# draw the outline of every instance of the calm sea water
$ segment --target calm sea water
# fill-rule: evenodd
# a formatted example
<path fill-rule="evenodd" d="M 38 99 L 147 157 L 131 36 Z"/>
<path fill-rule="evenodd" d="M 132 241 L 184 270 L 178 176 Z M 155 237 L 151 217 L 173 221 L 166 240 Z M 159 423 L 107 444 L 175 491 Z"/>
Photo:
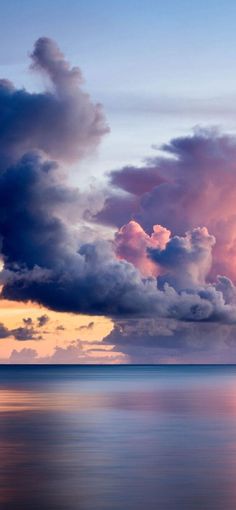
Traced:
<path fill-rule="evenodd" d="M 0 510 L 51 510 L 236 510 L 236 368 L 207 366 L 181 367 L 172 366 L 152 367 L 137 366 L 107 367 L 19 367 L 0 367 Z"/>

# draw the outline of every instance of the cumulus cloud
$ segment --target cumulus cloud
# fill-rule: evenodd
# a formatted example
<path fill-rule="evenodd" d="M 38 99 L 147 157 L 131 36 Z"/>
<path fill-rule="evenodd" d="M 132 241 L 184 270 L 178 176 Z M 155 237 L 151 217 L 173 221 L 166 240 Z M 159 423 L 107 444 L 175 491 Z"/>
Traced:
<path fill-rule="evenodd" d="M 188 288 L 189 289 L 194 288 L 198 285 L 204 285 L 206 282 L 206 278 L 211 268 L 212 260 L 212 248 L 215 243 L 215 238 L 209 234 L 207 229 L 204 227 L 202 228 L 196 228 L 189 232 L 188 231 L 184 237 L 178 236 L 174 236 L 170 239 L 169 239 L 164 247 L 148 247 L 147 250 L 150 258 L 155 262 L 168 271 L 170 271 L 170 279 L 173 279 L 174 287 L 178 289 Z"/>
<path fill-rule="evenodd" d="M 120 228 L 119 209 L 119 199 L 121 208 L 125 200 L 127 208 L 122 212 L 124 225 L 132 219 L 136 221 L 150 234 L 154 225 L 159 223 L 175 234 L 184 236 L 185 232 L 204 225 L 217 240 L 213 251 L 212 278 L 219 274 L 226 274 L 236 280 L 236 266 L 235 262 L 236 246 L 236 240 L 235 236 L 236 228 L 235 200 L 236 196 L 236 139 L 234 135 L 223 134 L 215 129 L 203 129 L 197 128 L 191 135 L 179 137 L 158 148 L 162 151 L 157 157 L 149 158 L 145 165 L 138 167 L 127 167 L 109 173 L 109 188 L 106 192 L 106 197 L 103 208 L 96 216 L 97 221 L 116 226 Z M 137 197 L 137 182 L 140 178 L 148 183 L 147 188 L 140 186 Z"/>
<path fill-rule="evenodd" d="M 47 91 L 35 94 L 16 89 L 5 80 L 0 83 L 0 234 L 1 256 L 5 267 L 1 274 L 2 296 L 8 299 L 24 301 L 33 300 L 53 310 L 120 317 L 160 317 L 189 322 L 236 322 L 235 285 L 229 278 L 212 278 L 211 266 L 217 244 L 216 214 L 212 212 L 212 207 L 218 207 L 218 218 L 222 205 L 222 188 L 229 193 L 227 206 L 231 212 L 234 178 L 233 158 L 236 154 L 236 140 L 210 132 L 199 132 L 190 137 L 174 140 L 162 149 L 169 157 L 160 157 L 139 169 L 128 167 L 110 174 L 110 184 L 117 190 L 115 203 L 111 194 L 108 208 L 100 212 L 105 216 L 113 210 L 113 219 L 119 214 L 119 221 L 129 215 L 128 221 L 110 242 L 98 236 L 90 241 L 77 221 L 69 222 L 70 210 L 76 216 L 82 199 L 79 191 L 68 184 L 65 171 L 61 167 L 62 162 L 78 161 L 97 145 L 107 128 L 100 106 L 95 105 L 81 87 L 81 72 L 76 68 L 71 68 L 55 44 L 44 37 L 36 42 L 32 55 L 33 67 L 47 76 L 50 85 Z M 23 327 L 13 333 L 20 340 L 27 339 L 33 326 L 30 322 L 25 322 Z M 56 350 L 55 359 L 62 359 L 61 354 L 69 360 L 73 358 L 73 345 L 66 353 Z M 131 208 L 138 205 L 136 221 L 130 221 Z M 36 327 L 42 327 L 47 321 L 46 316 L 40 316 Z M 222 174 L 227 164 L 226 177 Z M 209 223 L 214 231 L 207 230 Z"/>
<path fill-rule="evenodd" d="M 143 309 L 148 309 L 156 286 L 155 282 L 143 281 L 136 269 L 125 261 L 117 261 L 109 243 L 101 240 L 92 243 L 84 242 L 79 228 L 69 226 L 63 214 L 63 209 L 80 202 L 80 196 L 77 189 L 71 188 L 63 177 L 59 163 L 62 154 L 64 159 L 74 154 L 74 145 L 77 149 L 75 156 L 80 158 L 85 144 L 90 145 L 95 133 L 98 142 L 97 129 L 93 123 L 95 119 L 101 127 L 101 118 L 97 118 L 96 108 L 78 86 L 80 79 L 78 70 L 71 70 L 54 43 L 46 39 L 40 39 L 36 44 L 32 55 L 34 68 L 41 69 L 50 77 L 53 85 L 53 91 L 34 96 L 24 91 L 16 91 L 4 82 L 4 100 L 0 106 L 1 118 L 5 119 L 0 130 L 0 147 L 6 157 L 2 161 L 5 165 L 0 174 L 0 206 L 1 212 L 0 227 L 1 249 L 4 265 L 4 270 L 1 277 L 3 285 L 2 296 L 11 299 L 22 300 L 34 300 L 56 310 L 78 312 L 106 314 L 137 313 Z M 29 103 L 22 102 L 16 109 L 10 107 L 23 95 Z M 41 100 L 50 101 L 45 110 L 46 117 L 41 118 L 42 107 Z M 39 115 L 34 101 L 40 99 Z M 56 117 L 50 109 L 51 100 L 55 108 Z M 28 113 L 34 127 L 28 126 Z M 57 162 L 45 159 L 46 156 L 56 158 Z M 19 123 L 14 114 L 20 115 L 20 127 L 18 132 Z M 84 115 L 80 117 L 81 102 Z M 100 137 L 106 129 L 98 132 Z M 89 115 L 87 110 L 88 104 L 91 111 Z"/>
<path fill-rule="evenodd" d="M 154 265 L 151 255 L 148 259 L 147 250 L 153 248 L 162 250 L 165 246 L 170 237 L 171 233 L 166 229 L 160 225 L 154 225 L 152 234 L 149 236 L 139 224 L 135 221 L 131 221 L 122 227 L 116 234 L 114 243 L 117 256 L 130 262 L 136 266 L 140 270 L 143 275 L 156 276 L 159 272 L 156 262 Z"/>
<path fill-rule="evenodd" d="M 113 316 L 139 314 L 155 314 L 189 320 L 235 320 L 235 311 L 232 305 L 225 302 L 221 291 L 213 285 L 203 292 L 203 277 L 209 266 L 211 254 L 210 250 L 215 241 L 204 229 L 196 230 L 182 239 L 175 237 L 168 241 L 170 234 L 165 228 L 156 225 L 153 235 L 148 237 L 137 225 L 132 224 L 118 234 L 115 241 L 117 254 L 124 254 L 126 237 L 131 233 L 136 240 L 126 248 L 131 254 L 130 261 L 118 259 L 114 251 L 114 245 L 103 240 L 90 243 L 84 243 L 79 229 L 71 228 L 58 214 L 58 209 L 75 193 L 64 183 L 58 182 L 57 165 L 43 160 L 36 154 L 31 154 L 23 157 L 17 164 L 8 168 L 0 174 L 0 235 L 2 239 L 2 255 L 4 262 L 2 296 L 9 299 L 28 301 L 33 300 L 55 310 L 78 313 L 99 314 Z M 180 272 L 179 278 L 183 280 L 181 286 L 174 283 L 158 288 L 156 279 L 152 277 L 144 278 L 134 264 L 135 255 L 138 261 L 137 249 L 141 249 L 143 259 L 146 245 L 149 249 L 149 257 L 145 263 L 171 268 L 173 274 Z M 201 287 L 192 289 L 189 276 Z M 142 267 L 142 256 L 137 265 Z M 174 260 L 177 265 L 174 272 Z M 62 185 L 65 193 L 61 192 Z"/>
<path fill-rule="evenodd" d="M 98 362 L 98 352 L 99 354 L 99 363 L 103 364 L 112 363 L 112 364 L 125 362 L 125 356 L 114 350 L 109 350 L 105 344 L 103 348 L 101 341 L 96 343 L 100 346 L 97 350 L 94 346 L 85 350 L 81 341 L 77 340 L 70 343 L 65 347 L 61 347 L 57 346 L 52 354 L 48 356 L 39 356 L 36 350 L 31 348 L 24 348 L 20 350 L 14 348 L 8 359 L 0 359 L 0 362 L 4 364 L 78 364 L 93 364 Z"/>
<path fill-rule="evenodd" d="M 37 352 L 33 349 L 29 348 L 25 348 L 19 351 L 15 349 L 12 352 L 10 356 L 7 361 L 5 360 L 1 360 L 2 363 L 15 364 L 33 364 L 37 362 Z"/>
<path fill-rule="evenodd" d="M 89 96 L 81 87 L 82 77 L 79 68 L 71 68 L 54 41 L 47 38 L 41 38 L 36 41 L 34 50 L 31 56 L 33 68 L 47 77 L 49 82 L 48 90 L 40 93 L 30 93 L 24 89 L 19 90 L 15 89 L 14 85 L 6 80 L 0 80 L 0 167 L 16 162 L 27 152 L 34 150 L 42 151 L 48 157 L 66 162 L 70 162 L 85 155 L 91 150 L 95 148 L 108 129 L 101 106 L 92 102 Z"/>

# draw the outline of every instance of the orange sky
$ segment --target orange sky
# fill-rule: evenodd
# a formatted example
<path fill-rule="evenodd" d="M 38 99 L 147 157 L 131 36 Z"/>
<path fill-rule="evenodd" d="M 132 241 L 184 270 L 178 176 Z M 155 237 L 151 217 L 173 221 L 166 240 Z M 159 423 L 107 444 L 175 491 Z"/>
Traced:
<path fill-rule="evenodd" d="M 54 353 L 56 347 L 61 347 L 65 348 L 76 340 L 88 341 L 90 349 L 93 345 L 93 342 L 102 340 L 112 330 L 113 324 L 110 319 L 103 317 L 89 316 L 55 312 L 44 308 L 34 303 L 28 303 L 28 304 L 10 301 L 2 300 L 0 307 L 0 322 L 6 327 L 11 329 L 23 326 L 23 319 L 29 317 L 35 322 L 39 316 L 45 314 L 49 317 L 49 321 L 40 329 L 39 333 L 44 338 L 41 340 L 34 340 L 20 341 L 11 337 L 0 339 L 0 358 L 8 359 L 13 350 L 21 351 L 24 347 L 36 350 L 39 358 L 50 356 Z M 85 326 L 92 322 L 94 323 L 91 329 L 80 329 L 81 326 Z M 109 346 L 100 345 L 104 356 L 104 349 L 106 350 L 109 357 Z M 64 329 L 57 329 L 58 326 L 63 326 Z M 98 359 L 100 353 L 96 352 Z M 86 343 L 84 348 L 86 351 Z"/>

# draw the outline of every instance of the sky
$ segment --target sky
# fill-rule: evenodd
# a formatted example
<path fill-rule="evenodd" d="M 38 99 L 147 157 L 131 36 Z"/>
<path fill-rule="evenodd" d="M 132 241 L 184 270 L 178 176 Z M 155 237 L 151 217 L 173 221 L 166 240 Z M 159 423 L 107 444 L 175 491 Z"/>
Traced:
<path fill-rule="evenodd" d="M 232 363 L 236 356 L 236 129 L 235 2 L 230 0 L 205 2 L 134 0 L 111 2 L 103 0 L 37 2 L 25 0 L 1 2 L 0 93 L 0 255 L 1 259 L 0 342 L 0 362 L 6 363 Z"/>

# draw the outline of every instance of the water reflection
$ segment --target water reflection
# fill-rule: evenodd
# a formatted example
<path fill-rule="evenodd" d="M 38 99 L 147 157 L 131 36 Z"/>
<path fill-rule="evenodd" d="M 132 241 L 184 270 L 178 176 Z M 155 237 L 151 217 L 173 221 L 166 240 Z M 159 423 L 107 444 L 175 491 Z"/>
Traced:
<path fill-rule="evenodd" d="M 53 368 L 5 367 L 0 369 L 0 508 L 4 510 L 50 509 L 54 510 L 158 510 L 236 510 L 236 370 L 232 367 L 119 367 Z"/>

